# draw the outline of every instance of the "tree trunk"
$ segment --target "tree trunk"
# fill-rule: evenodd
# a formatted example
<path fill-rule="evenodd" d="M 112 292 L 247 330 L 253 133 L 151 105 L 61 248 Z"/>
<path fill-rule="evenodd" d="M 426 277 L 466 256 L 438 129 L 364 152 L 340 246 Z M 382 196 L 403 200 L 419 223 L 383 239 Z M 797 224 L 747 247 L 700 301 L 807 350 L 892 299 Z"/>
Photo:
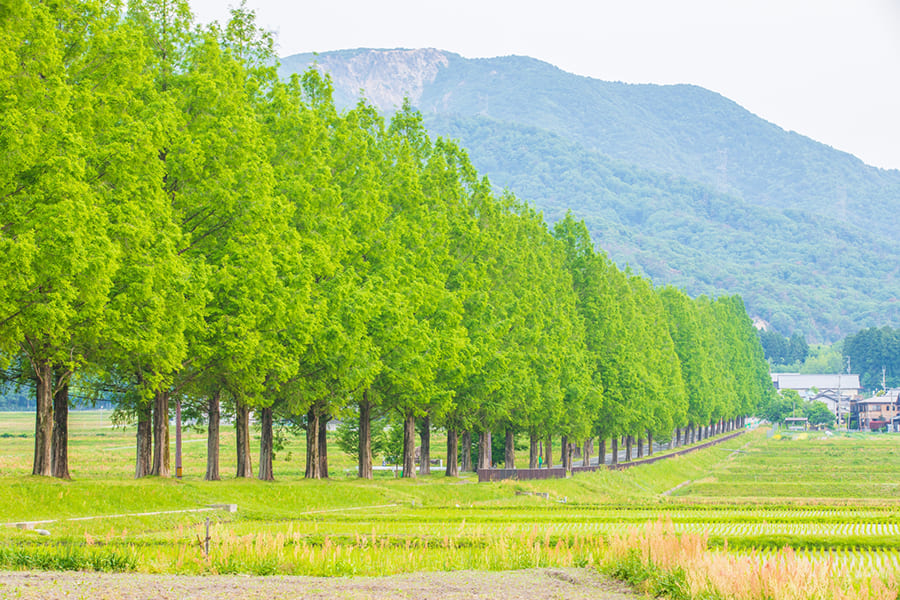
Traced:
<path fill-rule="evenodd" d="M 531 432 L 529 437 L 530 441 L 529 446 L 529 469 L 537 469 L 539 464 L 538 462 L 540 450 L 539 447 L 539 437 L 537 433 Z"/>
<path fill-rule="evenodd" d="M 36 410 L 35 433 L 35 444 L 32 475 L 52 476 L 52 450 L 53 424 L 53 381 L 54 377 L 52 365 L 48 362 L 35 365 L 36 374 Z"/>
<path fill-rule="evenodd" d="M 545 442 L 544 454 L 545 460 L 545 465 L 547 469 L 552 468 L 553 464 L 552 440 L 552 436 L 548 435 Z"/>
<path fill-rule="evenodd" d="M 642 458 L 644 455 L 644 441 L 642 436 L 638 436 L 636 440 L 637 444 L 637 458 Z"/>
<path fill-rule="evenodd" d="M 68 381 L 59 382 L 59 386 L 53 395 L 53 417 L 54 423 L 52 435 L 52 453 L 51 464 L 53 477 L 70 480 L 68 465 L 67 443 L 68 439 L 68 430 L 67 425 L 69 396 Z"/>
<path fill-rule="evenodd" d="M 618 447 L 618 436 L 613 436 L 611 443 L 611 464 L 615 465 L 618 464 L 618 454 L 619 456 Z"/>
<path fill-rule="evenodd" d="M 266 407 L 261 409 L 260 414 L 261 434 L 260 445 L 258 479 L 265 481 L 274 481 L 273 466 L 274 441 L 273 436 L 273 420 L 272 407 Z"/>
<path fill-rule="evenodd" d="M 136 437 L 136 455 L 135 478 L 140 478 L 148 476 L 151 468 L 152 440 L 151 408 L 150 404 L 139 403 L 137 410 L 137 415 L 138 419 Z"/>
<path fill-rule="evenodd" d="M 628 435 L 625 440 L 626 450 L 625 462 L 631 462 L 633 457 L 632 456 L 632 451 L 634 438 L 630 435 Z"/>
<path fill-rule="evenodd" d="M 327 424 L 331 419 L 331 415 L 323 414 L 319 419 L 318 441 L 319 451 L 320 475 L 321 478 L 329 478 L 328 461 L 327 434 Z"/>
<path fill-rule="evenodd" d="M 407 478 L 416 478 L 415 467 L 415 416 L 411 413 L 405 416 L 404 425 L 403 467 L 402 477 Z"/>
<path fill-rule="evenodd" d="M 598 465 L 605 465 L 606 461 L 606 439 L 601 436 L 599 440 Z"/>
<path fill-rule="evenodd" d="M 480 469 L 489 468 L 490 465 L 485 466 L 484 448 L 485 444 L 484 436 L 484 432 L 479 432 L 476 441 L 476 448 L 477 454 L 475 468 L 476 474 Z"/>
<path fill-rule="evenodd" d="M 371 430 L 371 404 L 368 399 L 368 391 L 363 391 L 363 399 L 359 405 L 359 424 L 358 431 L 359 435 L 358 458 L 358 474 L 359 478 L 373 480 L 373 466 Z"/>
<path fill-rule="evenodd" d="M 420 434 L 420 456 L 419 475 L 430 475 L 430 415 L 425 415 Z"/>
<path fill-rule="evenodd" d="M 306 461 L 305 478 L 310 479 L 321 479 L 318 437 L 319 425 L 319 415 L 317 406 L 314 403 L 307 412 L 306 437 Z"/>
<path fill-rule="evenodd" d="M 204 479 L 208 481 L 216 481 L 220 480 L 219 466 L 220 452 L 220 406 L 221 394 L 220 390 L 215 390 L 209 399 L 208 410 L 207 468 Z"/>
<path fill-rule="evenodd" d="M 461 459 L 461 470 L 464 472 L 471 472 L 472 470 L 471 450 L 472 442 L 471 431 L 467 430 L 463 432 L 461 444 L 462 444 Z"/>
<path fill-rule="evenodd" d="M 168 406 L 169 396 L 167 391 L 156 391 L 153 407 L 153 461 L 150 474 L 162 477 L 169 477 L 170 471 L 169 448 L 169 421 Z"/>
<path fill-rule="evenodd" d="M 505 440 L 504 467 L 507 469 L 515 469 L 515 436 L 513 431 L 510 427 L 506 429 Z"/>
<path fill-rule="evenodd" d="M 237 459 L 236 472 L 236 477 L 241 478 L 252 478 L 252 466 L 250 448 L 250 439 L 249 424 L 250 408 L 242 403 L 236 400 L 235 405 L 236 454 Z"/>
<path fill-rule="evenodd" d="M 457 431 L 450 427 L 447 431 L 447 462 L 445 471 L 445 475 L 449 477 L 458 477 L 459 473 L 458 456 L 458 442 Z"/>
<path fill-rule="evenodd" d="M 560 457 L 560 461 L 564 469 L 568 470 L 570 467 L 568 459 L 569 452 L 568 443 L 568 436 L 564 435 L 561 438 Z"/>
<path fill-rule="evenodd" d="M 479 432 L 478 470 L 487 469 L 492 468 L 492 447 L 491 432 L 487 431 Z"/>
<path fill-rule="evenodd" d="M 590 467 L 590 458 L 592 447 L 592 440 L 593 439 L 589 438 L 584 441 L 582 448 L 582 466 L 586 467 Z"/>

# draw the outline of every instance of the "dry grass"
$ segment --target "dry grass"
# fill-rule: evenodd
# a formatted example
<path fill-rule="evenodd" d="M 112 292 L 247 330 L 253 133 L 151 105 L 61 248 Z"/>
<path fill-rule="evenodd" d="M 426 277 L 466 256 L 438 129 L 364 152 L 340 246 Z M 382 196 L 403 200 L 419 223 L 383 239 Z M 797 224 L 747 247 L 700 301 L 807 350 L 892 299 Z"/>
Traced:
<path fill-rule="evenodd" d="M 638 556 L 645 568 L 669 574 L 678 572 L 683 573 L 686 590 L 692 598 L 711 596 L 739 600 L 895 600 L 898 596 L 898 585 L 894 575 L 872 575 L 855 571 L 831 559 L 815 560 L 797 554 L 789 548 L 765 555 L 754 552 L 738 555 L 722 551 L 707 550 L 707 537 L 701 533 L 676 533 L 670 521 L 659 520 L 641 527 L 631 528 L 626 534 L 610 536 L 605 563 L 609 566 L 620 564 L 630 556 Z"/>

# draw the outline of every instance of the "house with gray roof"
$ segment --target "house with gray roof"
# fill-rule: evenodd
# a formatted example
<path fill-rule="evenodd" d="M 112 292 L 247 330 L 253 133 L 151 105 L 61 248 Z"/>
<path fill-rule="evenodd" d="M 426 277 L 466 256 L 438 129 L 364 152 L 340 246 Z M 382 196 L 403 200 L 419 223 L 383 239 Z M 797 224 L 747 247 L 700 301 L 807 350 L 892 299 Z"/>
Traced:
<path fill-rule="evenodd" d="M 803 398 L 809 401 L 822 401 L 840 420 L 850 414 L 850 401 L 859 397 L 861 389 L 858 374 L 809 374 L 787 373 L 771 373 L 772 382 L 777 390 L 794 390 Z"/>

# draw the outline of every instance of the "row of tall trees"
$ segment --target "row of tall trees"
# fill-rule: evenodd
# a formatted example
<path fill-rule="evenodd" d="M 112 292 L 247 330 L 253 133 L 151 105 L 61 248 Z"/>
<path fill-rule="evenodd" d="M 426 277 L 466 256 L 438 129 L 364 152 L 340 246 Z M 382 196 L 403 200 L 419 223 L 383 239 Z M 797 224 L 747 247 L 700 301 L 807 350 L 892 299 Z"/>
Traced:
<path fill-rule="evenodd" d="M 80 0 L 64 3 L 11 0 L 0 11 L 0 279 L 0 357 L 20 365 L 36 386 L 34 474 L 68 477 L 66 426 L 71 381 L 116 399 L 119 414 L 137 423 L 135 476 L 168 475 L 171 404 L 206 423 L 208 432 L 207 479 L 219 479 L 219 435 L 223 414 L 233 421 L 237 436 L 237 476 L 252 476 L 249 424 L 254 413 L 262 431 L 257 475 L 271 480 L 275 423 L 295 423 L 307 431 L 307 477 L 327 477 L 326 422 L 335 417 L 358 419 L 360 477 L 372 477 L 371 423 L 375 416 L 389 411 L 404 421 L 404 475 L 415 476 L 416 421 L 420 421 L 422 465 L 427 470 L 432 427 L 447 429 L 448 475 L 456 474 L 458 445 L 479 441 L 479 466 L 491 465 L 491 434 L 506 435 L 506 463 L 513 463 L 515 433 L 531 438 L 530 464 L 536 465 L 540 444 L 562 435 L 564 448 L 599 437 L 602 453 L 606 442 L 644 440 L 732 426 L 771 391 L 761 348 L 739 298 L 691 299 L 673 288 L 655 289 L 648 280 L 620 270 L 593 246 L 584 224 L 569 215 L 549 231 L 541 215 L 509 194 L 498 194 L 472 167 L 465 152 L 450 140 L 430 140 L 419 116 L 407 103 L 387 122 L 363 101 L 350 111 L 335 110 L 329 81 L 313 69 L 284 83 L 275 76 L 272 41 L 243 6 L 233 10 L 229 24 L 196 28 L 185 0 L 133 0 L 124 8 L 114 0 Z"/>

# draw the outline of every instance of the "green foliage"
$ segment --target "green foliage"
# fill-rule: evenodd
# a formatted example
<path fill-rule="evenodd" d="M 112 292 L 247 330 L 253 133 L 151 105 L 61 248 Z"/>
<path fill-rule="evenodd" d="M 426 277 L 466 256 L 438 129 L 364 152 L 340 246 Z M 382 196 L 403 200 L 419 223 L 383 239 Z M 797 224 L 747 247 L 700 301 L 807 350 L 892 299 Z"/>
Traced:
<path fill-rule="evenodd" d="M 66 5 L 17 0 L 0 26 L 0 147 L 6 151 L 0 173 L 0 357 L 37 381 L 39 446 L 49 451 L 53 394 L 77 384 L 90 399 L 111 398 L 120 422 L 127 422 L 153 398 L 178 397 L 186 420 L 203 425 L 211 398 L 221 398 L 226 418 L 241 405 L 276 416 L 279 452 L 304 417 L 342 418 L 372 407 L 406 423 L 427 415 L 437 427 L 458 431 L 512 432 L 532 438 L 563 435 L 575 443 L 597 434 L 668 437 L 676 427 L 750 414 L 768 392 L 762 350 L 739 297 L 690 299 L 680 292 L 657 290 L 647 278 L 620 268 L 593 244 L 587 223 L 569 214 L 550 232 L 543 214 L 510 193 L 497 194 L 457 142 L 429 136 L 423 115 L 407 100 L 388 122 L 363 100 L 348 110 L 336 104 L 333 81 L 314 68 L 280 82 L 275 74 L 272 41 L 244 5 L 232 10 L 228 24 L 196 27 L 186 0 L 134 0 L 123 13 L 119 5 L 80 0 Z M 635 191 L 629 219 L 644 221 L 646 183 L 618 173 Z M 157 406 L 153 434 L 157 458 L 165 448 L 167 415 Z M 344 448 L 355 453 L 354 424 L 339 435 Z M 395 455 L 399 427 L 392 427 L 388 452 Z M 721 202 L 709 209 L 734 220 Z"/>
<path fill-rule="evenodd" d="M 137 570 L 137 557 L 126 549 L 86 548 L 80 545 L 67 544 L 56 546 L 20 547 L 20 548 L 0 546 L 0 565 L 10 569 L 62 571 L 127 572 Z"/>
<path fill-rule="evenodd" d="M 761 406 L 759 412 L 759 416 L 774 424 L 782 423 L 786 417 L 802 416 L 802 408 L 805 402 L 795 390 L 783 390 L 776 394 L 770 397 L 768 402 Z"/>
<path fill-rule="evenodd" d="M 814 345 L 810 347 L 810 351 L 806 360 L 800 368 L 800 373 L 807 374 L 835 374 L 844 372 L 845 367 L 841 351 L 842 341 L 831 345 Z"/>
<path fill-rule="evenodd" d="M 359 426 L 358 419 L 342 420 L 337 428 L 336 443 L 339 449 L 351 457 L 357 457 L 359 449 Z M 371 448 L 373 457 L 384 455 L 398 456 L 399 452 L 396 443 L 396 436 L 385 429 L 381 421 L 372 422 L 371 441 Z M 399 450 L 402 450 L 402 438 L 401 436 Z"/>
<path fill-rule="evenodd" d="M 515 57 L 470 60 L 448 52 L 429 54 L 356 50 L 284 57 L 280 74 L 301 72 L 314 62 L 334 75 L 338 106 L 355 103 L 360 75 L 390 90 L 400 86 L 381 75 L 395 71 L 385 65 L 407 60 L 431 60 L 437 75 L 424 82 L 415 103 L 431 133 L 456 139 L 472 152 L 473 164 L 494 182 L 533 202 L 552 224 L 573 210 L 618 265 L 630 265 L 658 283 L 684 288 L 691 296 L 741 294 L 753 316 L 761 316 L 782 334 L 799 333 L 810 340 L 834 341 L 863 327 L 896 322 L 900 315 L 894 299 L 898 294 L 889 257 L 899 251 L 898 241 L 882 226 L 896 214 L 900 172 L 870 168 L 854 157 L 764 121 L 719 94 L 694 86 L 637 85 L 601 81 L 573 75 L 531 58 Z M 384 101 L 383 110 L 393 110 L 394 99 Z"/>
<path fill-rule="evenodd" d="M 870 389 L 881 388 L 883 379 L 888 387 L 895 387 L 900 385 L 900 330 L 885 326 L 880 328 L 874 327 L 862 330 L 844 339 L 842 348 L 843 364 L 851 364 L 852 372 L 860 374 L 860 384 Z"/>
<path fill-rule="evenodd" d="M 656 598 L 665 598 L 673 600 L 691 600 L 690 587 L 682 569 L 663 570 L 652 562 L 647 562 L 643 559 L 642 550 L 634 548 L 630 550 L 625 558 L 612 564 L 605 569 L 606 573 L 616 579 L 624 581 Z"/>
<path fill-rule="evenodd" d="M 799 333 L 794 333 L 788 339 L 777 332 L 760 329 L 758 333 L 766 360 L 774 367 L 803 363 L 809 355 L 809 347 L 805 339 Z"/>
<path fill-rule="evenodd" d="M 829 409 L 825 403 L 818 401 L 813 402 L 805 402 L 803 406 L 804 414 L 808 419 L 809 424 L 815 426 L 822 425 L 830 427 L 834 425 L 836 418 L 833 412 Z"/>

